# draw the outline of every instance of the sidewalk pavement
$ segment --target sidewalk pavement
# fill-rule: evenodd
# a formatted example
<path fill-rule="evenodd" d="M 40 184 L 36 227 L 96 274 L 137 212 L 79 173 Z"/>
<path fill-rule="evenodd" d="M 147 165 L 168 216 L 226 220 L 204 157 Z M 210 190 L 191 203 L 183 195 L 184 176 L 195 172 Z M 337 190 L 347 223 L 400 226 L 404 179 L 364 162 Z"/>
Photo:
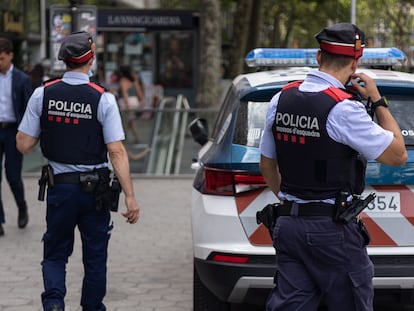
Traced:
<path fill-rule="evenodd" d="M 124 198 L 121 193 L 119 212 L 111 214 L 114 225 L 109 247 L 107 295 L 104 302 L 108 311 L 192 311 L 192 286 L 193 260 L 190 217 L 190 210 L 192 178 L 156 178 L 136 177 L 133 181 L 138 202 L 141 208 L 141 217 L 137 224 L 132 225 L 126 223 L 120 212 L 125 210 Z M 42 311 L 40 295 L 43 290 L 41 264 L 43 247 L 41 241 L 45 228 L 45 203 L 37 200 L 37 177 L 25 177 L 26 198 L 29 208 L 29 225 L 24 229 L 18 229 L 17 224 L 17 209 L 7 182 L 3 178 L 2 195 L 6 218 L 4 226 L 5 234 L 0 240 L 1 255 L 0 260 L 0 311 Z M 77 230 L 74 251 L 67 266 L 67 280 L 66 311 L 81 311 L 79 304 L 83 270 L 81 259 L 81 244 Z"/>

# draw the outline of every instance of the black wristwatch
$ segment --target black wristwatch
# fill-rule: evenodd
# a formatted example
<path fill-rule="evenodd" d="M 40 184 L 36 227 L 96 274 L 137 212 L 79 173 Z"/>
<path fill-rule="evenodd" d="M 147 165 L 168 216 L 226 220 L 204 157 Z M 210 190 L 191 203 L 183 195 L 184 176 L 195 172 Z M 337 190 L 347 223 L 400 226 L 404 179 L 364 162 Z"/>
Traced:
<path fill-rule="evenodd" d="M 389 107 L 389 103 L 386 97 L 384 96 L 382 97 L 377 101 L 375 103 L 374 101 L 371 105 L 371 107 L 374 111 L 377 107 L 382 106 L 387 108 Z"/>

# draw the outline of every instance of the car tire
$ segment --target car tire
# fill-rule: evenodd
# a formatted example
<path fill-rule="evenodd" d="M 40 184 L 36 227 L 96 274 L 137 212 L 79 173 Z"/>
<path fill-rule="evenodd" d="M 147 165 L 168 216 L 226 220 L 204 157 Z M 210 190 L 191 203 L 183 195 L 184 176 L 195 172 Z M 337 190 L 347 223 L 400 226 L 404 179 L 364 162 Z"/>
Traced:
<path fill-rule="evenodd" d="M 194 265 L 193 288 L 193 311 L 231 311 L 231 304 L 220 300 L 203 284 L 198 274 L 197 270 Z"/>

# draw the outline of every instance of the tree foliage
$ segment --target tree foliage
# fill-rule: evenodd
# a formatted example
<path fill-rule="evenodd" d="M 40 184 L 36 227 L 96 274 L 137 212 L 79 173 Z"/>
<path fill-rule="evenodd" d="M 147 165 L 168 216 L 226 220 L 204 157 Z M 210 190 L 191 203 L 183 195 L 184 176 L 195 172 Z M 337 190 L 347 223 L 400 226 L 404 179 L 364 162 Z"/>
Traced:
<path fill-rule="evenodd" d="M 414 5 L 413 1 L 391 0 L 372 0 L 367 3 L 363 2 L 360 3 L 361 10 L 364 14 L 359 21 L 367 31 L 368 34 L 372 41 L 369 43 L 373 46 L 395 46 L 407 51 L 408 51 L 409 46 L 413 45 L 413 40 L 414 14 L 413 16 Z"/>
<path fill-rule="evenodd" d="M 232 79 L 237 75 L 248 70 L 243 63 L 244 57 L 253 47 L 317 47 L 317 43 L 314 37 L 317 32 L 324 27 L 334 23 L 351 21 L 351 0 L 292 0 L 288 1 L 282 0 L 203 0 L 198 4 L 220 1 L 221 7 L 221 33 L 223 62 L 227 64 L 229 69 L 226 78 Z M 414 13 L 414 5 L 413 0 L 355 0 L 356 6 L 356 24 L 365 32 L 368 46 L 373 47 L 397 46 L 410 55 L 410 49 L 413 45 Z M 196 7 L 196 0 L 161 0 L 161 5 L 169 7 L 198 9 L 202 15 L 203 6 Z M 209 67 L 210 63 L 204 63 L 201 57 L 200 68 Z"/>
<path fill-rule="evenodd" d="M 250 11 L 241 16 L 238 11 L 233 12 L 236 17 L 232 26 L 237 28 L 240 20 L 250 23 L 249 29 L 257 29 L 254 33 L 250 31 L 243 31 L 248 38 L 248 42 L 254 42 L 254 44 L 226 44 L 226 36 L 223 36 L 224 47 L 230 46 L 231 51 L 226 54 L 231 55 L 245 55 L 256 43 L 256 47 L 318 47 L 314 36 L 321 28 L 334 23 L 351 21 L 351 0 L 339 0 L 335 1 L 327 0 L 292 0 L 288 1 L 276 0 L 264 0 L 262 1 L 252 1 L 256 4 L 250 7 Z M 356 0 L 356 24 L 366 33 L 367 45 L 371 47 L 386 47 L 395 46 L 410 54 L 410 48 L 414 45 L 413 41 L 414 35 L 414 4 L 413 0 L 370 0 L 364 1 Z M 237 70 L 231 70 L 231 77 L 248 69 L 244 67 L 229 65 Z M 244 42 L 239 38 L 235 38 L 234 34 L 229 41 Z M 230 63 L 240 61 L 233 58 L 229 59 Z M 244 1 L 233 1 L 239 6 Z M 232 50 L 235 48 L 240 50 L 237 52 Z M 250 15 L 250 19 L 246 15 Z"/>
<path fill-rule="evenodd" d="M 200 72 L 199 91 L 211 89 L 216 89 L 214 71 L 220 72 L 213 57 L 220 57 L 218 61 L 227 64 L 229 69 L 226 78 L 232 78 L 241 73 L 248 70 L 243 63 L 244 57 L 248 51 L 255 47 L 317 47 L 317 43 L 314 37 L 319 30 L 327 25 L 339 22 L 351 22 L 351 0 L 345 0 L 230 0 L 160 0 L 161 9 L 188 9 L 200 12 L 200 47 Z M 414 45 L 414 0 L 356 0 L 356 24 L 365 32 L 368 46 L 373 47 L 395 46 L 401 49 L 411 57 L 411 50 Z M 206 106 L 213 106 L 216 100 L 204 93 L 197 98 L 199 103 Z M 114 3 L 114 0 L 79 0 L 80 3 L 97 5 Z M 69 0 L 51 0 L 52 3 L 69 3 Z M 212 11 L 204 11 L 208 8 L 214 8 L 219 10 L 218 15 Z M 215 23 L 211 24 L 211 18 L 215 18 Z M 214 15 L 209 19 L 208 14 Z M 214 49 L 220 49 L 214 53 Z"/>

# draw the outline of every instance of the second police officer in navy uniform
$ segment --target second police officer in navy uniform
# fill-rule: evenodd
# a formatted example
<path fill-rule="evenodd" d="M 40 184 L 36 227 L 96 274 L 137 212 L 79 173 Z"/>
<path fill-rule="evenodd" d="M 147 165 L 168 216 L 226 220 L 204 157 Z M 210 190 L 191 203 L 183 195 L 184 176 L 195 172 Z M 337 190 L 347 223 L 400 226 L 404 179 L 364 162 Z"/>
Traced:
<path fill-rule="evenodd" d="M 130 174 L 127 153 L 122 142 L 125 137 L 119 112 L 115 97 L 100 86 L 89 81 L 88 75 L 94 60 L 94 44 L 90 35 L 84 31 L 67 36 L 60 48 L 58 58 L 65 62 L 67 69 L 62 78 L 50 81 L 35 90 L 28 103 L 27 109 L 18 130 L 17 139 L 17 147 L 24 155 L 32 150 L 39 141 L 44 156 L 48 159 L 47 174 L 49 185 L 47 194 L 46 231 L 43 237 L 44 251 L 42 266 L 44 290 L 41 296 L 44 311 L 57 311 L 65 309 L 64 298 L 66 293 L 65 280 L 65 267 L 74 246 L 74 228 L 78 227 L 82 242 L 84 273 L 81 302 L 82 311 L 102 311 L 106 309 L 102 301 L 106 293 L 107 251 L 112 228 L 110 212 L 110 204 L 118 204 L 112 200 L 110 185 L 110 171 L 108 167 L 108 154 L 125 196 L 126 211 L 122 214 L 130 224 L 136 223 L 139 217 L 139 207 L 136 200 Z"/>
<path fill-rule="evenodd" d="M 365 160 L 374 160 L 387 165 L 403 165 L 408 157 L 400 129 L 387 107 L 386 99 L 382 98 L 373 80 L 364 73 L 355 73 L 364 48 L 364 33 L 353 24 L 341 23 L 323 29 L 315 36 L 321 48 L 317 53 L 319 70 L 310 71 L 303 82 L 289 84 L 271 100 L 266 119 L 265 131 L 261 143 L 261 171 L 269 187 L 283 203 L 278 208 L 278 216 L 273 234 L 273 242 L 277 255 L 277 271 L 275 277 L 275 287 L 267 299 L 266 311 L 316 311 L 322 297 L 329 310 L 344 311 L 373 311 L 373 265 L 368 256 L 362 227 L 355 218 L 347 224 L 336 220 L 337 202 L 341 196 L 345 202 L 351 200 L 353 194 L 361 194 L 364 188 Z M 364 105 L 346 91 L 345 86 L 351 81 L 355 89 L 363 98 L 371 100 L 379 124 L 373 122 Z"/>

